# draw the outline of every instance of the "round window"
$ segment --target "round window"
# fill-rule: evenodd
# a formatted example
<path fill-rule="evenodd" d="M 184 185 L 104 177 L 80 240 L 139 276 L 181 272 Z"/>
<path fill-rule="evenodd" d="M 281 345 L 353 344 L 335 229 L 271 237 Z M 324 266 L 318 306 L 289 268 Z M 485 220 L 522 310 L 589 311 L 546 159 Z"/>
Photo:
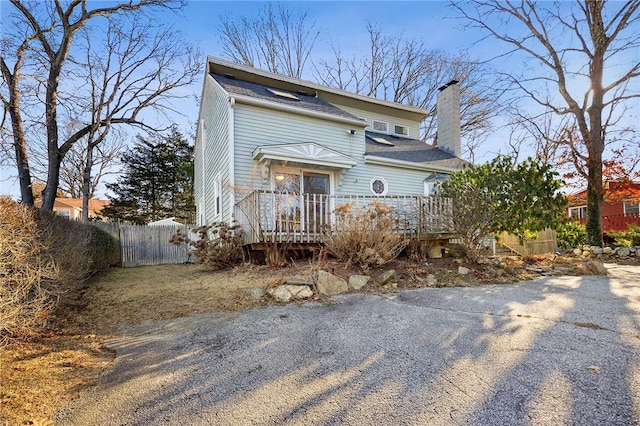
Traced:
<path fill-rule="evenodd" d="M 379 177 L 376 177 L 372 179 L 370 185 L 371 192 L 377 195 L 385 195 L 387 192 L 387 183 L 383 178 Z"/>

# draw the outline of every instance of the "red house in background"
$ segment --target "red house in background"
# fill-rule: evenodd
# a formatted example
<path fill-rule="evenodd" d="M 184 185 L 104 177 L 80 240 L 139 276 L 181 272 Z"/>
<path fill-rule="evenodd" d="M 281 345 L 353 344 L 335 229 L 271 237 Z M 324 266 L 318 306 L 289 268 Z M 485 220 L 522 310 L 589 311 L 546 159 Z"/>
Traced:
<path fill-rule="evenodd" d="M 626 231 L 630 223 L 640 226 L 640 182 L 620 181 L 610 181 L 604 183 L 605 194 L 602 215 L 603 232 L 612 231 Z M 569 203 L 568 216 L 577 220 L 583 225 L 586 221 L 586 189 L 568 195 Z"/>

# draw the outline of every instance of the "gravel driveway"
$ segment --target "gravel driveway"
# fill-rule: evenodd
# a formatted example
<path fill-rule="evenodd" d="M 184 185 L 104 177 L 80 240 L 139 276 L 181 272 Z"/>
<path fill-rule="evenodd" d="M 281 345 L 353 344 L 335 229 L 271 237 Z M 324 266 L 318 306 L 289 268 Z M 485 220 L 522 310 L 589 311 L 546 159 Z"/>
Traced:
<path fill-rule="evenodd" d="M 103 376 L 98 387 L 57 414 L 56 421 L 62 425 L 140 425 L 157 424 L 202 425 L 287 424 L 479 425 L 640 424 L 640 267 L 609 265 L 610 276 L 552 277 L 509 285 L 496 285 L 468 288 L 422 289 L 381 296 L 355 295 L 336 297 L 332 303 L 277 306 L 251 310 L 232 317 L 211 314 L 145 325 L 125 330 L 123 336 L 107 344 L 118 352 L 113 369 Z"/>

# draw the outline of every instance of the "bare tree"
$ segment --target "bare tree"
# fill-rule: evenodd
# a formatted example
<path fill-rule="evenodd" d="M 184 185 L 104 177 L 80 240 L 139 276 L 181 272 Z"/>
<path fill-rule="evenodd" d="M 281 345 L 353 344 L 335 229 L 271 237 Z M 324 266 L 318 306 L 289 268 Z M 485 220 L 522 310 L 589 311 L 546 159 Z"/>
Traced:
<path fill-rule="evenodd" d="M 86 139 L 81 140 L 70 149 L 62 162 L 59 187 L 60 191 L 74 198 L 81 198 L 85 197 L 89 200 L 95 197 L 97 190 L 104 177 L 118 173 L 113 167 L 117 165 L 121 154 L 125 150 L 124 136 L 112 128 L 108 138 L 94 148 L 91 156 L 92 168 L 88 176 L 86 172 L 89 154 L 89 145 Z M 88 185 L 84 184 L 88 178 Z"/>
<path fill-rule="evenodd" d="M 306 12 L 295 14 L 281 5 L 274 7 L 269 3 L 253 21 L 247 17 L 235 18 L 228 14 L 220 17 L 221 25 L 220 32 L 223 44 L 223 55 L 232 61 L 252 67 L 262 68 L 275 73 L 297 78 L 301 78 L 307 61 L 319 34 L 315 27 L 315 23 L 308 23 Z"/>
<path fill-rule="evenodd" d="M 41 118 L 46 135 L 47 169 L 47 184 L 43 192 L 42 209 L 52 210 L 60 179 L 60 169 L 63 158 L 74 145 L 85 138 L 95 147 L 107 136 L 105 132 L 111 125 L 122 124 L 153 128 L 144 120 L 143 111 L 151 109 L 167 112 L 172 110 L 171 99 L 179 95 L 173 91 L 190 84 L 198 73 L 199 66 L 196 53 L 180 40 L 172 29 L 160 29 L 144 23 L 153 21 L 149 15 L 145 21 L 142 14 L 164 9 L 176 9 L 183 6 L 183 1 L 167 0 L 147 0 L 129 1 L 91 9 L 85 0 L 59 1 L 43 3 L 10 0 L 13 7 L 11 36 L 3 45 L 0 67 L 4 83 L 0 97 L 4 107 L 4 114 L 11 119 L 11 132 L 23 204 L 34 205 L 27 141 L 39 139 L 26 134 L 25 128 L 36 132 L 38 128 L 37 117 Z M 108 29 L 104 40 L 95 39 L 91 45 L 78 43 L 80 30 L 104 27 L 106 22 Z M 59 133 L 59 122 L 80 119 L 85 125 L 67 138 L 61 139 Z M 88 77 L 80 59 L 84 55 L 87 59 L 85 65 L 104 59 Z M 90 99 L 90 105 L 83 104 L 83 99 Z M 101 80 L 93 80 L 93 76 L 99 76 Z M 106 49 L 98 48 L 103 42 Z"/>
<path fill-rule="evenodd" d="M 437 128 L 436 103 L 438 88 L 454 79 L 460 81 L 461 91 L 461 123 L 463 135 L 473 141 L 490 128 L 490 118 L 499 112 L 498 97 L 488 80 L 490 75 L 485 66 L 470 59 L 465 55 L 450 55 L 440 51 L 429 50 L 423 41 L 415 38 L 385 36 L 380 26 L 368 22 L 366 29 L 369 35 L 369 48 L 366 56 L 352 55 L 347 57 L 338 46 L 332 45 L 334 57 L 329 60 L 319 61 L 315 67 L 315 78 L 325 85 L 426 109 L 430 112 L 422 126 L 423 140 L 434 140 Z"/>
<path fill-rule="evenodd" d="M 574 2 L 536 2 L 529 0 L 515 3 L 495 0 L 474 0 L 464 3 L 451 2 L 471 24 L 484 30 L 492 37 L 506 44 L 512 50 L 506 54 L 524 55 L 525 66 L 516 71 L 503 73 L 504 77 L 520 95 L 524 95 L 545 112 L 572 117 L 578 133 L 572 138 L 564 140 L 564 146 L 569 149 L 575 163 L 584 165 L 587 183 L 587 244 L 602 245 L 603 169 L 607 147 L 616 141 L 614 134 L 629 105 L 629 100 L 640 97 L 637 81 L 640 76 L 640 63 L 635 53 L 640 46 L 640 33 L 636 30 L 640 19 L 640 1 L 608 2 L 601 0 L 582 0 Z"/>

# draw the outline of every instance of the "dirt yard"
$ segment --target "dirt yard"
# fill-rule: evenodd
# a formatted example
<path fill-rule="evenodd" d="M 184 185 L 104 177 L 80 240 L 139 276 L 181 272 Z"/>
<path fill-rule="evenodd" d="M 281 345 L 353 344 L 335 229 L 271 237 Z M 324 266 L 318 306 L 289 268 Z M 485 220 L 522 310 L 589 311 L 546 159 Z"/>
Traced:
<path fill-rule="evenodd" d="M 343 276 L 361 272 L 336 263 L 303 263 L 297 265 L 281 268 L 247 265 L 230 270 L 211 272 L 197 265 L 171 265 L 122 269 L 115 269 L 94 278 L 79 293 L 63 295 L 58 312 L 46 336 L 31 342 L 11 345 L 0 349 L 0 425 L 47 425 L 57 409 L 95 385 L 101 372 L 108 368 L 115 355 L 103 348 L 102 342 L 116 335 L 118 327 L 215 311 L 228 312 L 231 316 L 235 311 L 275 303 L 267 297 L 254 299 L 247 290 L 253 288 L 269 289 L 292 277 L 311 277 L 319 268 Z M 395 269 L 399 276 L 398 289 L 423 287 L 428 285 L 424 278 L 430 274 L 437 278 L 437 287 L 511 282 L 530 279 L 540 274 L 588 274 L 596 272 L 594 264 L 580 259 L 539 257 L 522 260 L 518 258 L 504 258 L 499 262 L 494 259 L 480 265 L 468 265 L 451 258 L 431 260 L 427 262 L 396 261 L 383 269 L 367 271 L 374 278 L 389 269 Z M 398 291 L 393 288 L 382 289 L 373 283 L 362 289 L 366 292 Z M 457 273 L 459 265 L 470 268 L 469 274 L 463 276 Z"/>

